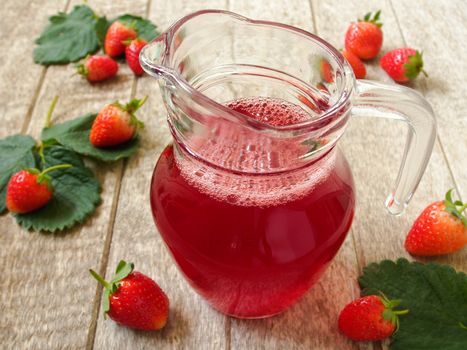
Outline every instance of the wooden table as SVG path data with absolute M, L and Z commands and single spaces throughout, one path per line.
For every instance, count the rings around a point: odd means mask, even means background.
M 148 190 L 151 173 L 159 153 L 170 140 L 160 95 L 154 80 L 148 77 L 136 79 L 125 64 L 113 82 L 91 85 L 74 75 L 73 65 L 44 67 L 32 63 L 33 40 L 41 31 L 52 13 L 69 10 L 81 0 L 30 1 L 4 0 L 1 7 L 0 110 L 1 122 L 0 137 L 21 132 L 38 137 L 48 105 L 55 94 L 60 96 L 55 121 L 63 121 L 90 111 L 97 111 L 103 104 L 116 99 L 126 100 L 131 97 L 149 95 L 149 101 L 139 114 L 147 126 L 142 132 L 143 144 L 137 156 L 111 165 L 92 165 L 103 187 L 103 201 L 96 213 L 81 226 L 61 234 L 30 233 L 20 229 L 10 215 L 0 217 L 0 262 L 2 267 L 0 327 L 0 349 L 147 349 L 381 349 L 381 343 L 359 344 L 348 341 L 337 332 L 336 321 L 339 310 L 360 293 L 356 280 L 365 264 L 387 258 L 409 257 L 402 246 L 405 235 L 416 216 L 427 203 L 444 195 L 446 189 L 453 187 L 467 200 L 467 170 L 466 68 L 467 6 L 464 0 L 441 1 L 405 0 L 372 1 L 306 0 L 255 1 L 243 0 L 177 0 L 89 1 L 94 9 L 111 17 L 127 12 L 149 17 L 163 30 L 180 17 L 193 11 L 206 8 L 228 9 L 250 17 L 284 22 L 318 34 L 339 48 L 343 46 L 344 33 L 349 22 L 371 10 L 382 9 L 384 37 L 383 51 L 409 45 L 423 50 L 429 79 L 419 78 L 412 86 L 428 99 L 437 113 L 439 132 L 429 166 L 406 214 L 401 217 L 391 217 L 385 211 L 383 201 L 395 177 L 405 140 L 405 126 L 391 121 L 354 118 L 340 144 L 353 168 L 357 189 L 358 207 L 350 234 L 333 263 L 319 283 L 294 307 L 276 318 L 252 321 L 238 320 L 221 315 L 209 307 L 190 288 L 175 267 L 154 226 L 149 207 Z M 133 261 L 139 270 L 155 278 L 171 298 L 170 322 L 162 332 L 136 332 L 104 320 L 100 307 L 101 290 L 87 272 L 91 267 L 110 277 L 119 259 Z M 467 250 L 433 260 L 453 265 L 457 269 L 467 271 Z M 390 82 L 375 60 L 368 65 L 368 79 Z

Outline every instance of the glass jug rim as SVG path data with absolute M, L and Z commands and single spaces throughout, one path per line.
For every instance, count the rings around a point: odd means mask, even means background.
M 213 109 L 220 111 L 224 115 L 228 115 L 232 116 L 237 120 L 241 120 L 250 127 L 265 131 L 280 132 L 300 131 L 312 129 L 313 130 L 319 129 L 326 125 L 325 121 L 328 119 L 332 120 L 341 109 L 345 109 L 354 90 L 355 79 L 353 71 L 346 60 L 341 53 L 328 42 L 316 35 L 303 29 L 283 23 L 273 21 L 252 19 L 231 11 L 215 9 L 205 9 L 190 13 L 180 18 L 158 37 L 154 39 L 152 43 L 163 41 L 165 49 L 161 53 L 161 63 L 156 65 L 160 69 L 159 74 L 170 78 L 171 82 L 176 82 L 180 87 L 199 101 Z M 193 18 L 208 14 L 218 14 L 228 16 L 235 20 L 249 24 L 256 25 L 270 26 L 297 33 L 309 39 L 310 41 L 324 49 L 336 64 L 336 77 L 338 71 L 341 76 L 339 84 L 336 84 L 338 89 L 337 93 L 338 97 L 332 105 L 316 118 L 299 123 L 286 125 L 273 125 L 260 121 L 255 120 L 239 112 L 233 110 L 207 96 L 192 86 L 182 75 L 177 72 L 169 65 L 165 65 L 171 56 L 170 44 L 175 38 L 175 33 L 186 23 Z M 154 66 L 145 55 L 145 47 L 140 54 L 140 58 L 143 68 Z M 304 83 L 311 88 L 311 84 Z

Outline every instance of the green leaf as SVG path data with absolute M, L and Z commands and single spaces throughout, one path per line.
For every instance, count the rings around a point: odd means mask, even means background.
M 52 142 L 55 140 L 62 145 L 71 149 L 80 154 L 98 159 L 104 161 L 114 161 L 131 156 L 137 151 L 139 143 L 139 135 L 124 144 L 118 146 L 106 148 L 98 148 L 93 146 L 89 141 L 89 136 L 92 124 L 97 114 L 88 114 L 60 124 L 57 124 L 49 128 L 44 128 L 41 135 L 41 139 L 45 142 Z
M 111 293 L 109 289 L 105 289 L 103 294 L 102 301 L 102 306 L 104 313 L 105 317 L 107 317 L 107 313 L 110 309 L 110 295 Z
M 18 223 L 26 229 L 31 230 L 53 232 L 66 229 L 72 227 L 74 224 L 82 222 L 92 213 L 100 202 L 100 186 L 97 180 L 89 169 L 85 167 L 83 162 L 78 154 L 71 150 L 61 146 L 49 146 L 44 148 L 44 155 L 45 163 L 42 168 L 47 168 L 55 165 L 64 164 L 72 164 L 72 168 L 54 171 L 49 174 L 54 191 L 52 199 L 46 206 L 36 211 L 25 214 L 15 214 Z
M 423 71 L 423 57 L 421 52 L 417 51 L 416 50 L 416 54 L 408 57 L 408 62 L 405 64 L 403 66 L 405 70 L 405 76 L 410 79 L 412 79 L 416 78 L 419 74 L 419 73 Z
M 141 17 L 129 14 L 125 14 L 115 19 L 128 26 L 133 26 L 137 32 L 139 37 L 147 41 L 147 42 L 151 41 L 157 37 L 160 33 L 156 28 L 156 26 L 150 21 Z
M 399 317 L 400 324 L 399 329 L 391 338 L 390 350 L 465 350 L 467 345 L 467 331 L 461 325 L 467 325 L 467 275 L 462 272 L 457 272 L 450 266 L 433 263 L 423 264 L 416 262 L 409 262 L 405 259 L 400 259 L 396 262 L 385 260 L 379 263 L 373 263 L 364 268 L 363 275 L 358 279 L 364 296 L 383 292 L 389 299 L 401 299 L 401 308 L 409 309 L 409 313 Z
M 34 154 L 35 141 L 31 136 L 16 134 L 0 140 L 0 213 L 4 212 L 6 208 L 5 202 L 7 185 L 11 176 L 15 173 L 26 168 L 35 168 L 37 165 L 36 158 Z
M 95 25 L 95 30 L 100 46 L 103 47 L 104 45 L 105 37 L 108 29 L 110 25 L 110 23 L 105 16 L 99 18 L 98 19 Z
M 364 17 L 363 20 L 359 19 L 357 20 L 360 22 L 367 22 L 372 23 L 379 27 L 382 27 L 382 23 L 379 22 L 380 17 L 381 13 L 381 10 L 379 10 L 373 14 L 372 12 L 368 12 Z
M 132 263 L 128 263 L 123 260 L 121 260 L 118 265 L 116 270 L 116 274 L 115 275 L 111 281 L 112 285 L 118 282 L 126 277 L 132 272 L 134 268 L 134 264 Z
M 80 5 L 74 7 L 72 11 L 68 14 L 61 12 L 49 18 L 49 24 L 36 41 L 38 45 L 33 52 L 34 62 L 45 65 L 56 64 L 64 64 L 76 61 L 91 53 L 95 52 L 100 48 L 98 36 L 95 29 L 97 23 L 99 23 L 99 19 L 88 5 Z

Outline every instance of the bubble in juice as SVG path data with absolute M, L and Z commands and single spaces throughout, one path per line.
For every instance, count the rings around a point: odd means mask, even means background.
M 285 144 L 272 140 L 245 143 L 243 137 L 235 144 L 235 128 L 221 126 L 212 132 L 215 136 L 201 144 L 204 154 L 222 168 L 213 167 L 186 154 L 176 155 L 173 146 L 168 146 L 161 156 L 156 166 L 151 187 L 151 207 L 158 228 L 179 267 L 193 287 L 215 308 L 232 316 L 250 318 L 269 316 L 281 312 L 300 298 L 316 281 L 339 249 L 351 225 L 354 209 L 354 190 L 352 177 L 346 161 L 339 150 L 333 150 L 311 165 L 291 171 L 264 173 L 229 171 L 229 167 L 267 170 L 297 156 L 296 143 Z M 230 108 L 258 121 L 278 126 L 303 122 L 309 117 L 304 110 L 286 101 L 259 97 L 231 101 L 225 104 Z M 224 144 L 224 139 L 229 139 L 229 144 Z

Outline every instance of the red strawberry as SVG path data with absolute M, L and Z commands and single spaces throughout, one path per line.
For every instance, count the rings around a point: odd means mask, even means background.
M 125 52 L 126 60 L 129 66 L 134 73 L 134 74 L 138 76 L 142 75 L 144 71 L 143 70 L 140 64 L 139 60 L 139 56 L 141 49 L 148 43 L 144 40 L 138 38 L 134 40 L 126 47 Z
M 384 296 L 370 295 L 355 300 L 344 307 L 339 316 L 338 323 L 339 329 L 348 337 L 354 340 L 361 341 L 374 341 L 383 339 L 388 337 L 394 333 L 398 326 L 398 315 L 408 314 L 408 310 L 402 310 L 396 311 L 392 309 L 400 304 L 400 300 L 387 300 Z
M 377 11 L 372 18 L 370 13 L 366 14 L 363 20 L 359 19 L 357 23 L 352 23 L 347 30 L 345 37 L 345 46 L 346 50 L 351 51 L 357 56 L 362 59 L 370 59 L 376 57 L 381 48 L 383 39 L 383 34 L 380 28 L 382 24 L 378 22 L 381 11 Z
M 333 69 L 329 61 L 324 58 L 323 58 L 319 61 L 319 65 L 321 77 L 324 81 L 330 83 L 334 82 L 333 75 Z
M 126 142 L 133 138 L 138 128 L 144 127 L 144 123 L 138 120 L 134 114 L 146 101 L 147 97 L 143 99 L 134 99 L 124 106 L 117 102 L 107 105 L 99 112 L 92 125 L 89 138 L 91 144 L 97 147 L 108 147 L 118 145 Z
M 118 63 L 111 58 L 107 56 L 92 55 L 86 58 L 84 64 L 77 65 L 77 69 L 78 73 L 82 75 L 90 82 L 96 82 L 105 80 L 109 79 L 113 77 L 117 74 L 118 70 Z
M 351 66 L 357 79 L 364 79 L 366 76 L 366 69 L 364 65 L 360 59 L 353 53 L 350 51 L 344 49 L 342 52 L 343 55 L 347 60 Z
M 127 263 L 123 260 L 117 265 L 116 274 L 110 282 L 105 281 L 102 277 L 92 270 L 90 270 L 91 275 L 99 281 L 105 288 L 105 290 L 102 302 L 104 313 L 121 325 L 137 329 L 146 330 L 157 330 L 163 328 L 167 321 L 169 309 L 169 301 L 167 296 L 157 284 L 150 278 L 139 272 L 133 271 L 134 267 L 133 263 Z
M 10 212 L 22 214 L 34 211 L 46 205 L 51 199 L 53 195 L 53 190 L 48 173 L 57 170 L 71 167 L 72 165 L 64 164 L 62 165 L 57 165 L 44 170 L 41 173 L 38 169 L 32 168 L 22 170 L 14 174 L 10 179 L 7 186 L 6 201 L 6 207 Z
M 453 202 L 451 195 L 452 189 L 446 193 L 445 200 L 435 202 L 426 207 L 420 215 L 415 221 L 405 240 L 405 248 L 411 254 L 421 256 L 432 256 L 450 253 L 462 249 L 467 243 L 467 219 L 462 213 L 467 208 L 467 204 L 460 201 Z
M 411 48 L 398 48 L 400 49 L 395 49 L 385 54 L 380 61 L 380 66 L 386 71 L 389 76 L 397 82 L 407 82 L 416 78 L 421 71 L 425 76 L 429 76 L 423 69 L 423 62 L 422 53 Z
M 137 32 L 133 28 L 129 27 L 118 21 L 111 24 L 107 31 L 104 44 L 105 52 L 108 56 L 115 57 L 124 54 L 125 50 L 125 41 L 131 40 L 137 38 Z

